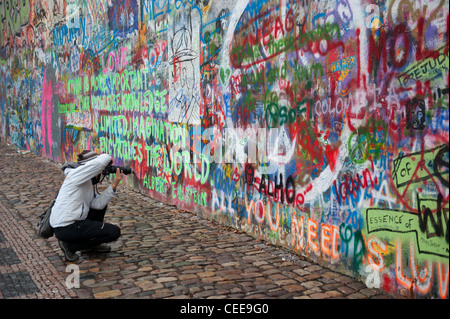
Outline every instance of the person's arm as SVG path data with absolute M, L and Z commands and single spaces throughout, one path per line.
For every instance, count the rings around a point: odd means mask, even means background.
M 123 177 L 123 172 L 118 169 L 117 169 L 115 178 L 110 186 L 92 200 L 90 207 L 94 209 L 103 209 L 109 202 L 115 196 L 116 190 L 119 184 Z
M 107 188 L 100 194 L 97 193 L 95 197 L 93 199 L 90 204 L 90 208 L 96 209 L 99 210 L 103 209 L 115 196 L 115 191 L 112 190 L 112 186 L 111 185 Z
M 70 172 L 68 177 L 70 178 L 75 185 L 80 185 L 100 174 L 103 170 L 109 163 L 113 158 L 108 154 L 101 154 L 96 158 L 77 168 Z

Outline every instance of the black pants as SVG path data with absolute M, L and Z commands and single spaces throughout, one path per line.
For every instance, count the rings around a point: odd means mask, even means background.
M 54 228 L 54 232 L 57 239 L 61 240 L 67 243 L 69 250 L 73 253 L 80 250 L 88 249 L 94 246 L 114 241 L 120 237 L 120 228 L 114 225 L 103 222 L 106 211 L 106 206 L 103 210 L 97 210 L 91 209 L 88 214 L 87 219 L 82 221 L 78 221 L 68 226 Z

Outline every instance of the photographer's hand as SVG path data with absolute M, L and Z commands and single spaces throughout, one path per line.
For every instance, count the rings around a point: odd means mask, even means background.
M 117 187 L 122 180 L 123 178 L 123 171 L 119 170 L 119 168 L 117 168 L 116 172 L 115 177 L 112 183 L 112 188 L 115 193 Z

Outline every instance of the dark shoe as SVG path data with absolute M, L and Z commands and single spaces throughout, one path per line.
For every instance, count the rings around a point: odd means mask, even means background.
M 111 247 L 103 244 L 95 246 L 94 246 L 88 249 L 83 250 L 80 252 L 85 253 L 93 252 L 100 253 L 106 253 L 111 251 Z
M 59 240 L 58 243 L 60 247 L 64 254 L 66 260 L 72 262 L 73 262 L 79 259 L 79 256 L 75 253 L 70 252 L 70 250 L 69 250 L 66 242 Z

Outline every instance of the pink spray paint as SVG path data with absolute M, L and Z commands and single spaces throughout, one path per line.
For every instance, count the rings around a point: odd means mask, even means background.
M 42 117 L 41 115 L 42 123 L 42 137 L 43 153 L 44 157 L 51 157 L 52 144 L 53 144 L 51 127 L 52 121 L 52 104 L 51 102 L 53 93 L 52 88 L 51 81 L 47 80 L 46 73 L 45 69 L 44 74 L 42 97 Z M 49 154 L 47 154 L 45 146 L 47 142 L 49 146 Z

